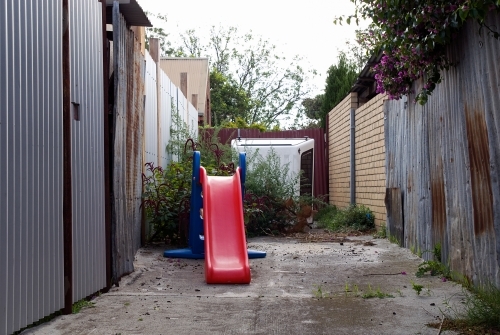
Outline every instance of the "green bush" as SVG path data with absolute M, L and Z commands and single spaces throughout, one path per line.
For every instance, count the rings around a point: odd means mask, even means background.
M 366 231 L 375 228 L 374 220 L 374 216 L 372 212 L 369 208 L 362 205 L 353 204 L 342 210 L 336 208 L 333 205 L 332 208 L 325 209 L 317 218 L 320 226 L 333 231 L 351 230 L 362 231 Z
M 296 215 L 297 207 L 303 200 L 296 196 L 298 189 L 300 176 L 291 177 L 288 175 L 289 171 L 289 164 L 281 164 L 280 158 L 272 148 L 266 157 L 260 156 L 258 152 L 247 152 L 247 170 L 245 187 L 246 191 L 244 206 L 246 230 L 249 236 L 253 236 L 267 234 L 276 234 L 285 232 L 287 228 L 293 224 Z
M 188 160 L 183 162 L 173 162 L 168 165 L 166 169 L 159 167 L 155 167 L 153 163 L 147 163 L 147 173 L 143 175 L 143 185 L 144 189 L 143 194 L 143 206 L 150 228 L 150 234 L 149 239 L 154 240 L 165 240 L 171 243 L 183 243 L 186 237 L 179 234 L 179 221 L 182 202 L 189 198 L 190 194 L 191 177 L 192 173 L 191 168 L 191 164 Z
M 327 228 L 329 223 L 333 221 L 339 210 L 336 206 L 332 205 L 328 205 L 320 209 L 316 215 L 315 214 L 315 219 L 318 225 L 318 227 L 323 228 Z

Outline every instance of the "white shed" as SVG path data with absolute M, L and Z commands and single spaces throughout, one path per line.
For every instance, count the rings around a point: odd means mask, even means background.
M 289 177 L 293 178 L 303 171 L 302 177 L 300 183 L 300 195 L 313 194 L 314 168 L 314 139 L 306 138 L 238 138 L 231 141 L 231 145 L 236 151 L 253 153 L 257 152 L 263 159 L 267 156 L 272 148 L 279 158 L 282 165 L 289 164 Z M 251 165 L 247 168 L 251 169 Z

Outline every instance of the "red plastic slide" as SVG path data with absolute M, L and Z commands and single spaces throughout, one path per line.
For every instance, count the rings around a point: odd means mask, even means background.
M 202 185 L 203 197 L 203 217 L 205 248 L 205 275 L 207 284 L 223 284 L 227 283 L 244 284 L 250 283 L 251 279 L 246 242 L 243 212 L 242 194 L 240 180 L 240 167 L 232 177 L 207 176 L 205 168 L 200 167 L 200 181 Z

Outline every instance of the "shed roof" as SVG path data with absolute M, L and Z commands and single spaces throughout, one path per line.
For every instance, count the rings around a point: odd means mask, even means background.
M 382 56 L 382 52 L 381 52 L 370 57 L 365 66 L 360 73 L 357 79 L 349 92 L 357 92 L 359 97 L 365 97 L 369 99 L 376 95 L 376 84 L 375 75 L 371 68 L 379 62 Z

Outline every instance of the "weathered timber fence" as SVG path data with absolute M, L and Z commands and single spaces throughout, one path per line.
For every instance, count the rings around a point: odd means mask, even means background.
M 115 102 L 114 107 L 114 137 L 112 223 L 113 277 L 116 281 L 122 276 L 133 271 L 133 262 L 135 254 L 141 244 L 142 216 L 140 207 L 142 195 L 142 167 L 144 112 L 144 57 L 141 52 L 141 47 L 133 32 L 128 28 L 125 20 L 119 9 L 119 5 L 116 1 L 113 6 L 113 45 Z

